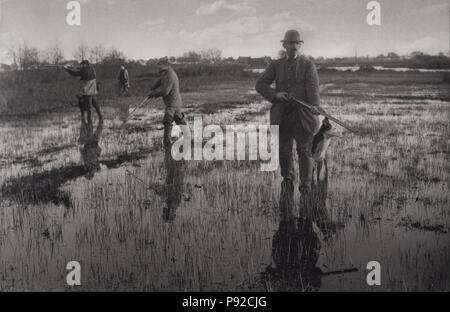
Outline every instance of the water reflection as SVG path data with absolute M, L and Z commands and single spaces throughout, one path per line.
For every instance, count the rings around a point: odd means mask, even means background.
M 176 215 L 176 211 L 181 203 L 182 196 L 184 189 L 184 177 L 186 166 L 185 160 L 178 161 L 174 160 L 170 152 L 171 148 L 168 148 L 165 153 L 164 162 L 166 170 L 165 192 L 166 198 L 166 206 L 163 210 L 163 219 L 167 222 L 171 222 L 175 219 Z
M 312 189 L 308 191 L 304 190 L 300 196 L 299 218 L 294 217 L 294 184 L 290 181 L 283 181 L 281 185 L 280 204 L 280 221 L 278 229 L 273 238 L 272 245 L 272 258 L 275 266 L 270 266 L 263 275 L 266 282 L 270 281 L 277 290 L 306 291 L 320 290 L 323 273 L 317 266 L 321 244 L 318 234 L 312 224 L 317 225 L 316 229 L 321 231 L 324 238 L 334 231 L 329 231 L 331 222 L 327 213 L 326 204 L 328 181 L 328 174 L 326 162 L 322 161 L 315 164 L 312 176 Z
M 93 178 L 96 172 L 100 170 L 99 158 L 101 154 L 101 149 L 99 145 L 99 141 L 101 137 L 103 129 L 103 122 L 99 122 L 94 133 L 94 129 L 92 119 L 88 119 L 87 122 L 82 119 L 80 129 L 80 135 L 79 139 L 80 147 L 80 152 L 82 160 L 84 164 L 85 173 L 85 177 L 89 179 Z
M 281 219 L 278 229 L 274 236 L 272 244 L 272 256 L 275 266 L 268 267 L 265 273 L 265 278 L 267 282 L 269 279 L 278 290 L 288 290 L 295 291 L 299 290 L 306 291 L 312 291 L 320 289 L 321 283 L 322 271 L 316 266 L 319 256 L 321 244 L 317 234 L 313 228 L 313 223 L 309 220 L 302 218 L 289 218 L 287 219 Z
M 322 242 L 331 238 L 343 224 L 332 221 L 326 207 L 326 202 L 328 186 L 328 172 L 326 160 L 323 159 L 315 162 L 312 174 L 312 186 L 311 190 L 303 192 L 300 197 L 299 210 L 299 218 L 294 217 L 294 186 L 292 182 L 283 181 L 281 185 L 280 204 L 280 221 L 278 229 L 273 238 L 272 245 L 272 258 L 275 265 L 269 266 L 263 274 L 263 278 L 266 285 L 270 281 L 270 287 L 280 291 L 315 291 L 321 288 L 322 277 L 327 275 L 348 273 L 357 271 L 357 268 L 344 268 L 333 271 L 323 272 L 317 265 Z

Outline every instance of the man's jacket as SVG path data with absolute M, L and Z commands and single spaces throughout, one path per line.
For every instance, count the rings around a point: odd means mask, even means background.
M 122 84 L 128 84 L 129 80 L 129 75 L 127 70 L 125 68 L 124 70 L 120 70 L 118 77 L 119 82 Z
M 162 96 L 166 107 L 166 112 L 172 116 L 176 111 L 180 111 L 182 106 L 182 102 L 180 93 L 179 88 L 179 80 L 177 75 L 173 69 L 170 66 L 168 69 L 160 73 L 160 78 L 154 83 L 152 87 L 153 91 L 153 96 L 158 97 Z
M 96 74 L 95 69 L 91 66 L 87 66 L 89 67 L 83 67 L 79 69 L 75 69 L 67 68 L 67 71 L 73 76 L 81 77 L 80 78 L 80 93 L 84 95 L 96 95 L 98 92 L 97 87 Z
M 288 76 L 288 60 L 285 58 L 273 61 L 258 80 L 255 87 L 256 91 L 273 104 L 270 113 L 270 121 L 271 125 L 279 125 L 283 120 L 283 114 L 290 113 L 298 113 L 303 127 L 309 132 L 313 134 L 317 133 L 320 127 L 320 122 L 318 116 L 314 114 L 309 110 L 298 106 L 292 109 L 295 104 L 279 102 L 274 99 L 277 92 L 286 92 L 298 99 L 306 102 L 313 106 L 320 106 L 318 73 L 313 62 L 302 55 L 298 55 L 294 61 L 295 67 L 294 75 L 290 80 Z M 270 87 L 273 82 L 275 82 L 275 88 Z

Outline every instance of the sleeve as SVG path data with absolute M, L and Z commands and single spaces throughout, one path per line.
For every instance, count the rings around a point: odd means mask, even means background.
M 81 72 L 82 71 L 78 70 L 68 68 L 66 69 L 69 74 L 73 76 L 79 76 L 77 77 L 81 76 Z
M 313 62 L 310 62 L 306 72 L 306 78 L 305 82 L 306 86 L 306 93 L 307 101 L 310 105 L 315 106 L 320 106 L 319 80 L 318 74 L 315 66 Z
M 165 96 L 169 94 L 172 88 L 174 80 L 173 74 L 169 72 L 161 78 L 160 83 L 160 84 L 155 90 L 153 95 L 156 97 Z
M 125 70 L 124 73 L 124 78 L 127 83 L 129 80 L 129 74 L 127 70 Z
M 150 88 L 152 91 L 159 87 L 161 84 L 161 78 L 158 78 L 151 86 L 151 88 Z
M 269 101 L 272 102 L 274 98 L 276 93 L 275 89 L 271 87 L 271 85 L 275 79 L 276 77 L 276 62 L 272 62 L 262 75 L 257 81 L 255 87 L 256 91 Z

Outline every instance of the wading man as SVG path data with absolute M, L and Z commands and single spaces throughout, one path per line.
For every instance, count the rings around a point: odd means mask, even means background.
M 312 153 L 312 144 L 314 136 L 319 131 L 320 123 L 318 116 L 306 108 L 300 107 L 290 101 L 292 97 L 306 102 L 319 108 L 319 83 L 317 71 L 313 62 L 306 57 L 299 54 L 300 47 L 303 42 L 298 31 L 289 29 L 281 42 L 286 52 L 285 56 L 271 63 L 256 83 L 256 91 L 273 104 L 270 113 L 270 125 L 279 125 L 279 159 L 283 181 L 281 187 L 280 212 L 282 217 L 292 215 L 290 211 L 293 207 L 294 179 L 293 157 L 292 152 L 294 139 L 296 143 L 296 147 L 299 161 L 300 191 L 302 199 L 307 197 L 311 189 L 313 164 Z M 270 86 L 275 82 L 275 88 Z
M 153 85 L 149 94 L 148 98 L 162 97 L 165 105 L 165 112 L 163 120 L 164 128 L 164 133 L 163 140 L 166 151 L 170 150 L 172 143 L 171 137 L 173 122 L 175 121 L 177 125 L 187 125 L 181 110 L 182 106 L 182 101 L 179 89 L 179 80 L 177 74 L 170 65 L 167 58 L 161 58 L 157 63 L 158 72 L 160 76 Z
M 97 87 L 96 74 L 95 70 L 88 60 L 84 60 L 80 63 L 81 67 L 76 69 L 71 66 L 65 65 L 64 68 L 73 76 L 80 77 L 80 92 L 84 99 L 85 104 L 87 108 L 88 119 L 91 119 L 91 114 L 90 109 L 91 103 L 95 109 L 101 122 L 103 119 L 96 96 L 98 92 Z M 84 118 L 84 116 L 81 117 Z
M 128 94 L 129 86 L 130 88 L 129 79 L 129 75 L 128 71 L 123 64 L 122 66 L 121 64 L 120 70 L 117 77 L 119 85 L 119 96 L 123 95 L 124 94 Z

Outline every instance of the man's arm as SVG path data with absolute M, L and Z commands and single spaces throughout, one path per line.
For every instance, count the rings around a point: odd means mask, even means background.
M 154 88 L 154 91 L 151 92 L 149 96 L 154 97 L 159 97 L 168 95 L 172 89 L 174 78 L 172 73 L 169 72 L 163 76 L 160 80 L 160 83 L 157 88 Z
M 151 86 L 150 88 L 151 92 L 152 92 L 161 85 L 161 78 L 158 78 Z
M 319 79 L 317 71 L 315 66 L 313 62 L 310 62 L 307 69 L 306 74 L 306 80 L 305 82 L 307 102 L 312 106 L 320 106 L 319 82 Z
M 64 66 L 64 67 L 70 75 L 75 76 L 79 76 L 77 77 L 81 76 L 81 71 L 68 66 Z
M 276 93 L 275 89 L 271 87 L 271 85 L 275 79 L 276 77 L 276 63 L 272 62 L 262 75 L 257 81 L 255 87 L 256 91 L 269 101 L 273 102 Z

